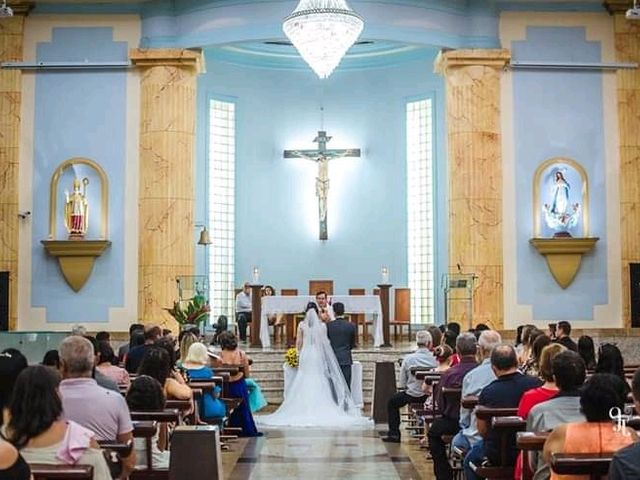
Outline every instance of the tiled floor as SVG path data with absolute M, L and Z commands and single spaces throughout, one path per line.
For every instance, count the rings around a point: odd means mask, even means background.
M 384 444 L 375 430 L 358 431 L 310 429 L 265 430 L 265 435 L 259 438 L 239 441 L 232 446 L 233 452 L 225 453 L 224 469 L 226 478 L 230 480 L 285 479 L 312 479 L 397 480 L 430 479 L 432 470 L 430 462 L 426 461 L 423 451 L 419 449 L 416 441 L 400 444 Z

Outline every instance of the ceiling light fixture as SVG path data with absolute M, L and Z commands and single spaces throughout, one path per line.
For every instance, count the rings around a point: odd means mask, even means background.
M 301 0 L 293 12 L 283 20 L 283 30 L 303 58 L 321 79 L 329 77 L 348 50 L 356 41 L 363 30 L 364 24 L 363 18 L 351 9 L 345 0 Z

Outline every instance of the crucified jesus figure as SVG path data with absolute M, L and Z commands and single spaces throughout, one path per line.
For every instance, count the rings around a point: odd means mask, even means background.
M 326 143 L 332 138 L 327 136 L 325 131 L 319 131 L 317 136 L 313 141 L 318 144 L 318 150 L 284 150 L 284 158 L 301 158 L 314 161 L 318 164 L 318 174 L 316 178 L 316 195 L 318 198 L 319 220 L 319 236 L 320 240 L 328 240 L 327 219 L 329 183 L 328 165 L 330 160 L 343 157 L 360 157 L 360 149 L 342 149 L 326 150 Z

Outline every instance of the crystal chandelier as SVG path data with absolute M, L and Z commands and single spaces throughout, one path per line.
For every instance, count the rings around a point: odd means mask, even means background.
M 347 51 L 356 41 L 363 29 L 364 23 L 362 17 L 349 8 L 346 0 L 301 0 L 296 8 L 283 22 L 283 31 L 293 44 L 303 58 L 321 79 L 327 78 L 337 66 Z

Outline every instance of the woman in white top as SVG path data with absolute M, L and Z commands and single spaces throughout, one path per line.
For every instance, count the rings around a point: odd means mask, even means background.
M 12 398 L 9 404 L 8 419 L 4 433 L 7 439 L 19 449 L 21 454 L 28 463 L 80 465 L 89 465 L 93 467 L 93 480 L 111 480 L 110 472 L 104 457 L 91 431 L 71 421 L 61 420 L 62 405 L 58 389 L 59 378 L 56 372 L 46 366 L 32 366 L 22 371 L 16 381 Z

